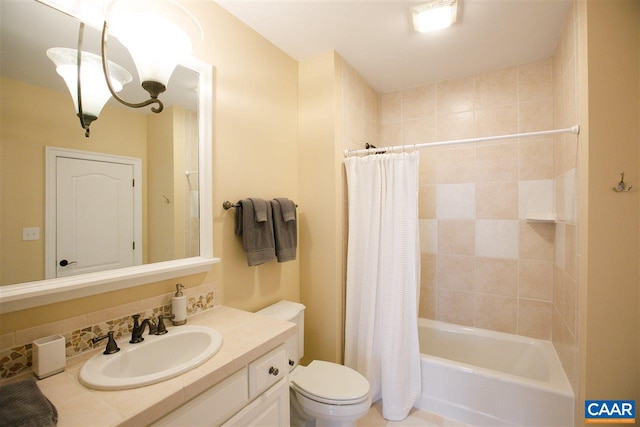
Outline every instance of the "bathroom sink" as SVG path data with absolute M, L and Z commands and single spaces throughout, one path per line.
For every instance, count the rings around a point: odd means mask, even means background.
M 107 355 L 100 353 L 88 360 L 82 367 L 79 374 L 80 382 L 90 388 L 102 390 L 119 390 L 139 387 L 156 383 L 172 378 L 198 366 L 210 359 L 220 348 L 222 344 L 222 336 L 215 330 L 207 327 L 186 325 L 178 327 L 170 328 L 168 333 L 164 335 L 144 335 L 144 341 L 136 344 L 122 344 L 118 353 Z

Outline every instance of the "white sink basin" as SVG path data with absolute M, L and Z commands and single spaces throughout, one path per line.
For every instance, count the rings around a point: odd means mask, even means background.
M 222 344 L 222 336 L 215 330 L 207 327 L 187 325 L 169 329 L 167 334 L 158 336 L 145 334 L 143 342 L 135 344 L 128 343 L 121 345 L 121 349 L 118 353 L 107 355 L 100 353 L 88 360 L 81 369 L 79 374 L 80 382 L 90 388 L 102 390 L 119 390 L 139 387 L 163 381 L 172 378 L 196 367 L 210 359 L 220 348 Z

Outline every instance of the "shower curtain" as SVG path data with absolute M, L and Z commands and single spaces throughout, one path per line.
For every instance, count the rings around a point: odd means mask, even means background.
M 421 375 L 417 325 L 417 312 L 420 274 L 418 224 L 418 152 L 411 153 L 370 155 L 365 157 L 351 157 L 344 160 L 347 174 L 349 217 L 345 334 L 345 364 L 363 374 L 370 382 L 372 402 L 382 399 L 383 417 L 392 421 L 405 419 L 421 392 Z

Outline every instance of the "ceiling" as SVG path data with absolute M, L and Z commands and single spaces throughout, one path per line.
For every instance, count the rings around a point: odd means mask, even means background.
M 553 55 L 571 0 L 459 0 L 457 22 L 447 29 L 423 34 L 413 31 L 409 7 L 423 2 L 402 0 L 388 1 L 295 0 L 283 1 L 268 0 L 256 1 L 216 0 L 222 7 L 295 59 L 300 61 L 331 50 L 337 51 L 377 92 L 384 93 L 428 83 L 461 77 L 520 64 L 547 59 Z

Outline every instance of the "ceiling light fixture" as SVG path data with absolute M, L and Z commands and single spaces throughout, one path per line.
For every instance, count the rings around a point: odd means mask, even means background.
M 157 106 L 150 109 L 157 114 L 163 110 L 163 104 L 158 98 L 159 94 L 165 91 L 169 80 L 177 65 L 189 55 L 191 51 L 202 39 L 202 30 L 198 21 L 188 10 L 173 0 L 113 0 L 107 7 L 105 20 L 102 33 L 102 61 L 106 80 L 113 97 L 123 104 L 133 108 L 138 108 L 155 103 Z M 129 51 L 137 68 L 142 87 L 150 94 L 149 100 L 138 103 L 130 103 L 120 98 L 110 84 L 108 76 L 109 72 L 107 65 L 107 34 L 109 30 Z
M 102 33 L 101 57 L 82 50 L 84 26 L 81 22 L 78 40 L 78 49 L 51 48 L 46 53 L 56 66 L 56 70 L 64 79 L 71 94 L 86 137 L 90 135 L 89 128 L 111 96 L 121 103 L 132 108 L 139 108 L 153 104 L 151 111 L 155 113 L 161 112 L 165 106 L 158 98 L 159 94 L 165 91 L 169 80 L 177 65 L 188 56 L 193 48 L 202 38 L 202 30 L 196 18 L 182 6 L 173 0 L 112 0 L 106 8 L 105 17 Z M 117 94 L 132 78 L 128 71 L 107 59 L 107 32 L 112 33 L 129 51 L 138 71 L 141 85 L 149 94 L 150 98 L 143 102 L 131 103 L 120 98 Z M 82 90 L 83 86 L 86 92 L 83 97 Z
M 105 104 L 112 96 L 104 77 L 102 66 L 102 60 L 100 56 L 82 50 L 83 45 L 84 23 L 80 23 L 77 49 L 54 47 L 47 50 L 46 54 L 56 67 L 56 71 L 63 79 L 70 93 L 82 127 L 85 131 L 85 136 L 89 137 L 91 123 L 96 120 Z M 131 75 L 126 69 L 109 60 L 108 64 L 112 81 L 111 83 L 113 90 L 118 91 L 122 90 L 123 86 L 133 80 Z M 82 90 L 83 86 L 85 90 L 83 97 Z
M 423 33 L 442 29 L 448 27 L 456 21 L 457 13 L 457 0 L 436 0 L 411 7 L 415 32 L 416 31 Z

